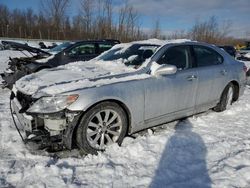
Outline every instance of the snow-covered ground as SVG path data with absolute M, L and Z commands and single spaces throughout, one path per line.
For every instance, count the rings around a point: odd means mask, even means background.
M 135 139 L 130 137 L 126 137 L 121 147 L 114 145 L 110 146 L 106 151 L 95 156 L 89 155 L 85 157 L 66 157 L 58 159 L 41 153 L 34 153 L 23 144 L 12 122 L 9 110 L 9 96 L 10 92 L 6 89 L 0 89 L 0 187 L 203 187 L 250 187 L 250 87 L 247 87 L 243 96 L 228 110 L 222 113 L 218 113 L 211 111 L 192 117 L 180 122 L 168 124 L 146 132 L 135 135 Z M 0 59 L 5 58 L 8 53 L 1 53 Z M 2 61 L 0 67 L 2 70 Z

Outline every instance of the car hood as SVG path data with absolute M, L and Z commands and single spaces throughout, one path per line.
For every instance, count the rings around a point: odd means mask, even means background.
M 31 53 L 37 54 L 38 55 L 47 56 L 51 55 L 50 53 L 42 50 L 38 48 L 32 47 L 26 44 L 19 43 L 11 41 L 2 41 L 2 44 L 7 47 L 9 47 L 15 50 L 20 51 L 27 51 Z
M 43 96 L 50 96 L 64 93 L 69 92 L 80 89 L 99 86 L 119 82 L 131 80 L 142 79 L 149 77 L 149 74 L 144 73 L 140 70 L 136 71 L 134 68 L 126 66 L 118 60 L 110 62 L 104 61 L 91 60 L 87 62 L 76 62 L 50 69 L 46 69 L 30 75 L 24 77 L 17 81 L 15 87 L 17 90 L 28 95 L 31 95 L 35 98 L 39 98 Z

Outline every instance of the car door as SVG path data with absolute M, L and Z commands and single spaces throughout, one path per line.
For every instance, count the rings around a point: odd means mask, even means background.
M 213 49 L 205 46 L 198 45 L 194 45 L 193 47 L 195 59 L 196 59 L 196 67 L 198 78 L 198 84 L 196 102 L 197 111 L 199 111 L 206 110 L 209 106 L 214 104 L 219 98 L 226 84 L 228 70 L 227 69 L 223 62 L 224 61 L 222 56 L 217 52 Z
M 176 74 L 157 77 L 153 77 L 148 79 L 145 85 L 145 120 L 148 121 L 155 119 L 158 119 L 157 123 L 160 123 L 180 117 L 192 114 L 194 109 L 196 92 L 197 84 L 197 74 L 195 70 L 191 68 L 192 60 L 190 53 L 190 47 L 187 45 L 180 45 L 178 46 L 174 46 L 167 49 L 157 62 L 159 64 L 168 64 L 175 65 L 178 69 Z

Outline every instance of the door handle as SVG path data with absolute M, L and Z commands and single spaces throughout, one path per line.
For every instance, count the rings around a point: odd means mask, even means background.
M 189 81 L 192 81 L 198 78 L 197 77 L 196 75 L 190 75 L 192 76 L 188 76 L 186 79 Z
M 223 75 L 226 75 L 227 73 L 227 71 L 226 70 L 222 70 L 219 72 Z

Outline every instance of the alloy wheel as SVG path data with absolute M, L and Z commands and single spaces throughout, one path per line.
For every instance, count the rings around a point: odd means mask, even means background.
M 87 128 L 87 139 L 89 143 L 93 148 L 102 150 L 106 148 L 109 145 L 116 142 L 118 140 L 122 130 L 122 123 L 120 115 L 115 111 L 110 109 L 105 109 L 94 114 L 88 123 Z

